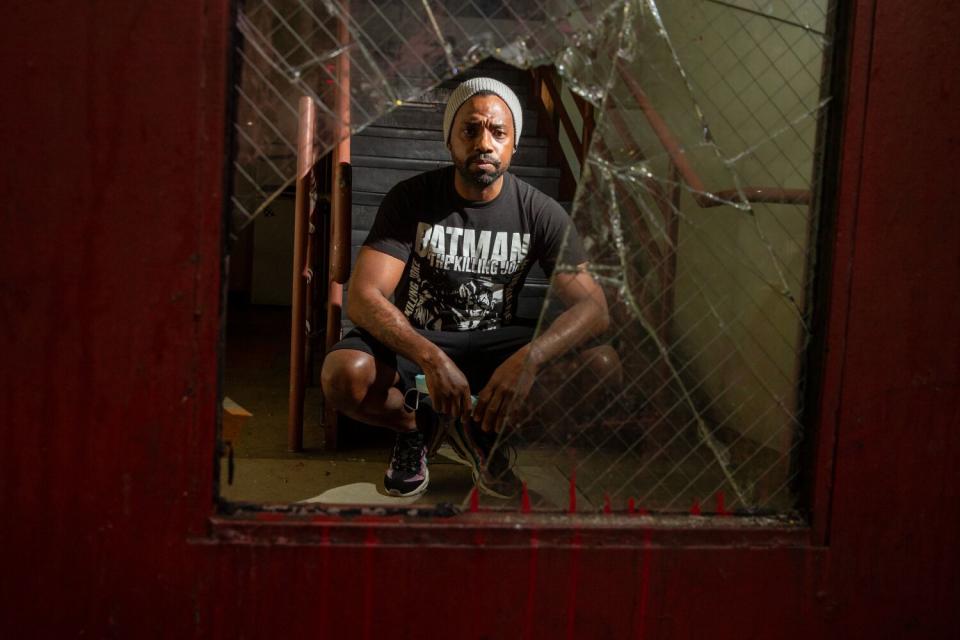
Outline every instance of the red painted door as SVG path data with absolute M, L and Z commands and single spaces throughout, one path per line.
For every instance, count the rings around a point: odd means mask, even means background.
M 653 638 L 956 637 L 951 608 L 960 600 L 957 547 L 960 432 L 958 399 L 960 272 L 954 174 L 959 162 L 955 61 L 960 57 L 960 11 L 953 3 L 857 0 L 851 8 L 841 154 L 816 438 L 810 528 L 786 531 L 731 525 L 639 526 L 614 520 L 400 522 L 364 519 L 236 523 L 215 517 L 214 459 L 225 156 L 224 139 L 230 15 L 227 1 L 192 3 L 19 3 L 7 8 L 1 41 L 6 73 L 1 123 L 4 147 L 0 317 L 2 412 L 0 626 L 8 637 L 648 637 Z

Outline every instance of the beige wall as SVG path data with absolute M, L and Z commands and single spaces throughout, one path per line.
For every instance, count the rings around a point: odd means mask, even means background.
M 815 190 L 814 148 L 821 97 L 820 84 L 823 59 L 826 1 L 790 0 L 776 3 L 736 0 L 743 8 L 762 11 L 772 18 L 701 0 L 676 0 L 658 3 L 672 50 L 647 11 L 633 12 L 635 41 L 629 75 L 638 82 L 710 192 L 749 186 Z M 808 277 L 814 258 L 810 241 L 815 226 L 808 206 L 755 203 L 748 212 L 729 205 L 701 209 L 685 186 L 680 204 L 674 314 L 669 325 L 669 349 L 685 389 L 692 390 L 696 405 L 710 426 L 722 425 L 774 450 L 787 451 L 795 439 L 800 402 L 800 369 L 808 336 L 804 321 Z M 623 168 L 641 160 L 668 191 L 672 186 L 665 149 L 622 81 L 616 83 L 604 106 L 616 108 L 629 126 L 635 141 L 624 141 L 605 113 L 597 131 L 614 155 L 602 157 Z M 589 194 L 581 197 L 588 209 L 575 213 L 581 231 L 589 233 L 592 217 L 602 226 L 605 195 Z M 646 268 L 651 260 L 633 245 L 635 267 Z M 610 239 L 599 235 L 593 239 L 600 247 Z M 644 203 L 650 211 L 656 208 L 649 198 Z M 601 64 L 593 72 L 610 70 Z M 704 122 L 712 138 L 704 137 Z
M 294 218 L 294 199 L 289 196 L 281 196 L 273 201 L 265 212 L 256 218 L 254 225 L 253 262 L 251 302 L 255 304 L 287 306 L 291 304 L 292 290 L 291 276 L 293 256 Z
M 727 206 L 702 210 L 688 194 L 682 198 L 676 290 L 677 310 L 671 328 L 680 359 L 692 359 L 693 377 L 702 378 L 713 406 L 707 415 L 759 442 L 784 452 L 789 447 L 795 431 L 793 417 L 799 409 L 798 376 L 806 335 L 798 309 L 805 310 L 807 277 L 812 262 L 810 210 L 803 206 L 758 204 L 749 213 Z M 742 185 L 808 189 L 813 183 L 816 117 L 803 118 L 820 103 L 821 37 L 798 28 L 704 2 L 685 0 L 661 4 L 663 17 L 683 67 L 724 162 L 706 160 L 712 150 L 700 150 L 697 165 L 710 189 L 734 187 L 735 174 Z M 820 13 L 812 3 L 793 1 L 778 3 L 781 16 L 789 18 L 794 4 L 808 23 L 815 24 Z M 677 117 L 695 118 L 690 112 Z

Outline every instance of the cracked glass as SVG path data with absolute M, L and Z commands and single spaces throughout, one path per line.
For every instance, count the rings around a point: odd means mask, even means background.
M 798 452 L 804 438 L 804 380 L 811 324 L 824 129 L 831 100 L 828 93 L 834 9 L 830 0 L 674 0 L 499 2 L 247 0 L 238 13 L 234 176 L 230 225 L 231 287 L 247 272 L 248 299 L 270 305 L 283 317 L 289 281 L 263 276 L 257 292 L 258 264 L 274 259 L 266 247 L 292 240 L 288 226 L 268 230 L 269 220 L 284 217 L 297 177 L 299 100 L 307 95 L 317 107 L 311 147 L 318 165 L 345 136 L 355 140 L 354 185 L 367 166 L 364 133 L 385 126 L 408 132 L 418 113 L 440 113 L 455 78 L 477 75 L 476 68 L 515 68 L 538 133 L 545 136 L 542 170 L 516 174 L 529 181 L 555 181 L 588 257 L 587 274 L 603 289 L 609 312 L 609 328 L 538 370 L 528 369 L 530 394 L 512 405 L 511 418 L 496 443 L 526 487 L 521 495 L 507 501 L 476 494 L 470 482 L 451 482 L 443 499 L 456 509 L 485 508 L 676 513 L 784 514 L 798 508 Z M 323 402 L 309 372 L 306 416 L 307 460 L 324 461 L 315 470 L 317 491 L 291 495 L 224 490 L 228 498 L 258 502 L 337 501 L 336 490 L 321 481 L 333 467 L 359 460 L 374 485 L 386 459 L 352 458 L 348 448 L 326 454 L 317 436 Z M 261 420 L 274 411 L 255 408 L 264 398 L 287 390 L 232 382 L 256 379 L 266 356 L 234 345 L 227 330 L 226 394 Z M 299 455 L 244 447 L 237 438 L 237 475 L 277 480 Z M 536 303 L 537 333 L 547 330 L 566 307 L 554 289 L 544 286 Z M 315 179 L 316 216 L 329 216 L 331 180 Z M 563 249 L 555 273 L 576 273 Z M 355 219 L 358 205 L 375 210 L 375 203 L 353 196 Z M 381 492 L 368 502 L 391 504 Z M 436 503 L 429 490 L 418 502 Z

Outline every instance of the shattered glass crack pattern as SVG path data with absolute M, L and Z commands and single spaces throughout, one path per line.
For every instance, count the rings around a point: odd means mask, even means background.
M 607 332 L 536 373 L 530 398 L 516 404 L 513 424 L 500 439 L 518 450 L 518 474 L 527 480 L 533 509 L 564 509 L 562 482 L 572 481 L 582 511 L 629 504 L 653 511 L 684 512 L 695 504 L 743 513 L 788 512 L 796 507 L 797 448 L 802 440 L 804 362 L 809 342 L 822 128 L 830 102 L 827 64 L 834 10 L 829 0 L 676 0 L 622 0 L 442 1 L 248 0 L 237 18 L 240 35 L 232 231 L 234 236 L 295 181 L 297 100 L 310 95 L 320 108 L 315 143 L 318 156 L 333 148 L 341 131 L 358 132 L 392 109 L 410 103 L 489 56 L 522 69 L 555 68 L 566 93 L 579 96 L 593 109 L 594 127 L 570 214 L 589 255 L 589 272 L 605 291 L 612 321 Z M 349 63 L 350 118 L 336 113 L 337 60 Z M 551 291 L 544 302 L 539 330 L 544 331 L 564 307 Z M 562 261 L 558 271 L 576 270 Z

